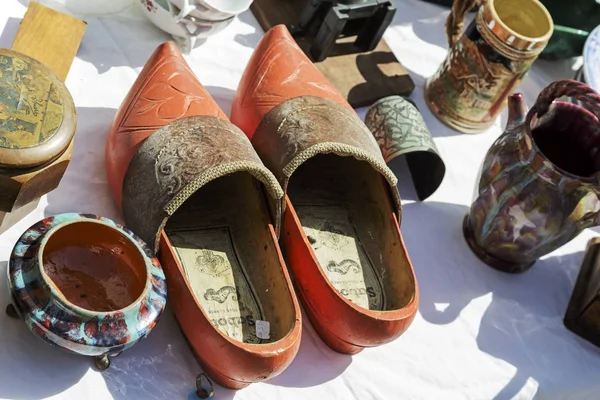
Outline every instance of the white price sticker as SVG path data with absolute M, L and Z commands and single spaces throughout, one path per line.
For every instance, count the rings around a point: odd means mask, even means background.
M 260 339 L 269 339 L 270 337 L 270 323 L 267 321 L 260 320 L 256 320 L 255 323 L 256 332 L 256 336 Z

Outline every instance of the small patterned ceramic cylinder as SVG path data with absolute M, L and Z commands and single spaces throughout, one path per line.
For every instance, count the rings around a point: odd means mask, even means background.
M 425 92 L 427 104 L 436 116 L 443 122 L 452 128 L 465 133 L 477 133 L 485 130 L 493 124 L 497 116 L 506 105 L 507 98 L 523 78 L 546 45 L 553 32 L 553 23 L 550 15 L 544 6 L 537 0 L 489 0 L 479 10 L 476 17 L 460 38 L 451 48 L 446 59 L 435 74 L 427 81 Z
M 166 282 L 161 266 L 145 243 L 130 231 L 108 219 L 87 214 L 76 214 L 72 213 L 49 217 L 35 224 L 22 235 L 13 249 L 9 263 L 8 278 L 13 308 L 8 307 L 9 314 L 16 314 L 25 321 L 31 331 L 48 343 L 77 354 L 96 357 L 98 367 L 102 369 L 109 366 L 108 356 L 119 354 L 146 337 L 156 324 L 166 305 Z
M 436 191 L 442 181 L 445 174 L 445 166 L 431 135 L 420 112 L 411 101 L 399 96 L 390 96 L 379 100 L 370 107 L 365 116 L 365 123 L 376 139 L 386 163 L 392 167 L 392 162 L 401 155 L 405 156 L 419 200 L 424 200 Z

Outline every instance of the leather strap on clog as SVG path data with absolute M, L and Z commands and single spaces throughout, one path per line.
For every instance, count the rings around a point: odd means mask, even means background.
M 140 146 L 128 167 L 123 184 L 123 212 L 127 226 L 157 251 L 160 234 L 170 216 L 193 194 L 209 182 L 229 174 L 242 171 L 250 173 L 265 186 L 276 231 L 279 231 L 283 192 L 274 175 L 264 166 L 244 133 L 228 121 L 208 116 L 196 116 L 180 119 L 157 130 Z
M 252 140 L 254 147 L 265 164 L 275 175 L 286 193 L 290 177 L 299 166 L 314 156 L 331 153 L 341 156 L 351 156 L 358 160 L 367 162 L 387 180 L 399 221 L 401 217 L 400 196 L 396 186 L 397 179 L 391 170 L 387 167 L 377 143 L 372 134 L 356 114 L 335 102 L 324 98 L 309 96 L 301 96 L 283 102 L 269 112 L 260 123 Z

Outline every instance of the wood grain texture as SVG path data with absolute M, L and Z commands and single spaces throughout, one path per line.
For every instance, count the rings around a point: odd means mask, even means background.
M 13 43 L 11 49 L 27 55 L 41 62 L 53 71 L 61 81 L 65 80 L 81 42 L 86 28 L 86 23 L 78 19 L 41 5 L 32 1 L 29 6 Z
M 408 73 L 389 48 L 385 40 L 381 40 L 376 49 L 370 52 L 357 53 L 357 49 L 354 45 L 354 37 L 338 40 L 330 56 L 325 61 L 314 63 L 334 87 L 345 97 L 352 107 L 356 108 L 370 105 L 378 99 L 392 95 L 409 95 L 414 89 L 415 85 Z M 251 9 L 262 28 L 267 31 L 276 25 L 283 24 L 289 26 L 296 24 L 307 1 L 295 0 L 254 0 Z M 309 49 L 311 44 L 308 39 L 299 37 L 295 39 L 306 55 L 312 60 Z
M 0 211 L 5 212 L 10 212 L 18 209 L 48 193 L 56 188 L 59 184 L 71 158 L 73 147 L 73 139 L 65 151 L 55 160 L 41 167 L 37 167 L 30 169 L 5 169 L 0 176 Z
M 589 241 L 581 268 L 574 287 L 564 319 L 565 326 L 574 333 L 600 348 L 600 238 L 594 238 Z

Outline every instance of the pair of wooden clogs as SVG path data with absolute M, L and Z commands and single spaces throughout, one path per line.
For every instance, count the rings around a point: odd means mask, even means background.
M 230 122 L 190 70 L 176 47 L 168 42 L 159 47 L 147 63 L 118 112 L 108 138 L 106 161 L 110 186 L 117 204 L 121 206 L 127 225 L 157 251 L 167 277 L 169 302 L 195 355 L 207 373 L 223 386 L 237 388 L 276 376 L 290 364 L 298 350 L 301 333 L 301 315 L 296 293 L 318 334 L 333 350 L 350 354 L 394 340 L 405 331 L 414 318 L 418 304 L 418 291 L 414 274 L 399 228 L 401 207 L 394 174 L 387 168 L 374 138 L 348 104 L 298 48 L 285 26 L 278 26 L 269 31 L 259 43 L 242 78 L 234 102 Z M 278 245 L 280 239 L 286 262 Z

